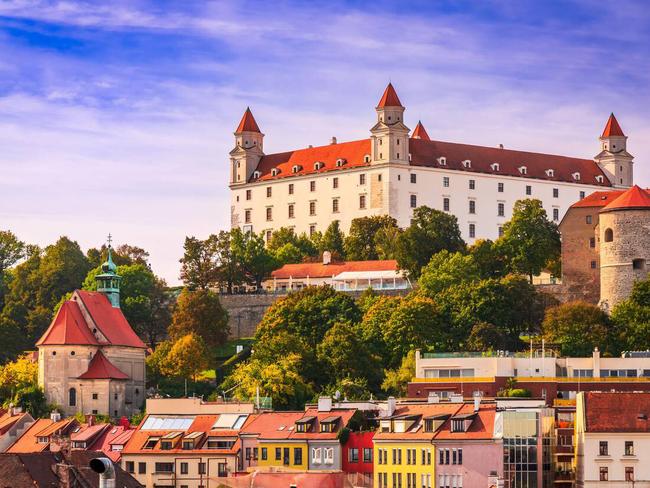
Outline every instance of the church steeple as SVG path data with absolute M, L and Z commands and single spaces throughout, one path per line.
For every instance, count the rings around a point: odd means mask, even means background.
M 101 269 L 102 272 L 95 277 L 97 285 L 97 291 L 104 293 L 115 308 L 120 308 L 120 285 L 121 277 L 117 273 L 117 266 L 112 259 L 112 248 L 111 246 L 112 238 L 109 233 L 108 240 L 108 254 L 107 261 L 102 264 Z

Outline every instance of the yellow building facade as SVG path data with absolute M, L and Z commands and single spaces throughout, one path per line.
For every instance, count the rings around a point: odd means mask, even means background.
M 307 470 L 308 466 L 308 447 L 307 442 L 294 441 L 268 442 L 264 440 L 259 440 L 259 451 L 258 466 L 265 467 L 276 467 L 288 469 L 303 470 Z
M 435 487 L 435 454 L 434 447 L 430 441 L 413 442 L 407 439 L 399 440 L 380 440 L 374 439 L 374 486 L 378 488 L 406 488 Z

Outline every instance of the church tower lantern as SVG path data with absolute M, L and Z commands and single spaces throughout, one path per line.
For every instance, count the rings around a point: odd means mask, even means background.
M 105 294 L 111 304 L 115 308 L 120 308 L 120 285 L 121 277 L 117 273 L 117 265 L 113 262 L 112 257 L 111 237 L 109 233 L 108 242 L 108 256 L 107 261 L 102 264 L 100 273 L 95 278 L 97 285 L 97 291 Z

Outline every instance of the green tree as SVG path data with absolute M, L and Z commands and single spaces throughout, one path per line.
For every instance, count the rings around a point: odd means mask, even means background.
M 196 333 L 190 333 L 176 340 L 171 347 L 167 355 L 166 360 L 161 365 L 162 367 L 161 372 L 167 376 L 175 376 L 188 379 L 195 381 L 198 374 L 208 368 L 208 353 L 204 341 Z
M 504 348 L 508 341 L 501 330 L 493 324 L 486 322 L 478 322 L 473 325 L 466 343 L 466 349 L 470 351 L 474 351 L 478 352 L 487 351 Z
M 415 351 L 411 350 L 402 360 L 400 365 L 398 368 L 387 370 L 385 372 L 385 378 L 382 384 L 382 390 L 391 395 L 402 397 L 406 397 L 408 383 L 412 381 L 415 376 Z
M 480 280 L 480 273 L 472 255 L 459 252 L 451 253 L 446 249 L 432 256 L 428 264 L 422 268 L 421 276 L 418 281 L 420 292 L 426 296 L 430 297 L 434 297 L 439 293 L 453 285 L 460 283 L 476 281 Z
M 17 391 L 15 395 L 10 399 L 9 403 L 21 408 L 25 411 L 30 413 L 34 419 L 47 417 L 50 412 L 50 408 L 47 403 L 45 395 L 42 389 L 38 385 L 33 385 Z M 8 406 L 7 402 L 4 406 Z
M 375 238 L 380 231 L 385 228 L 392 229 L 398 229 L 397 222 L 394 218 L 387 215 L 374 216 L 357 218 L 352 220 L 348 236 L 345 239 L 344 248 L 346 259 L 351 260 L 375 260 L 379 259 Z
M 385 226 L 378 230 L 374 238 L 375 249 L 376 249 L 378 259 L 386 260 L 391 259 L 397 259 L 396 245 L 403 231 L 398 227 Z
M 240 265 L 249 284 L 261 289 L 262 282 L 278 265 L 272 254 L 265 247 L 264 239 L 261 234 L 248 233 L 244 233 L 238 228 L 234 228 L 231 232 L 231 242 L 235 259 Z
M 12 398 L 17 391 L 25 389 L 38 384 L 38 363 L 32 359 L 31 354 L 27 353 L 19 357 L 15 360 L 6 364 L 0 368 L 0 398 Z
M 321 239 L 320 239 L 318 248 L 321 254 L 326 251 L 331 252 L 333 257 L 343 260 L 346 259 L 344 244 L 344 236 L 340 228 L 338 220 L 334 220 L 327 228 Z
M 180 278 L 190 290 L 201 289 L 207 289 L 218 281 L 217 274 L 217 244 L 218 236 L 210 236 L 207 240 L 202 240 L 192 237 L 185 237 L 184 248 L 184 256 L 180 259 L 181 267 L 181 271 Z M 226 247 L 229 249 L 230 245 L 228 240 Z
M 611 315 L 611 321 L 614 325 L 613 337 L 610 341 L 615 343 L 619 350 L 645 350 L 650 349 L 650 279 L 635 281 L 629 298 L 617 304 L 613 309 Z
M 147 377 L 148 383 L 156 384 L 164 374 L 167 362 L 167 358 L 171 350 L 173 343 L 168 340 L 159 343 L 150 355 L 146 357 Z
M 172 322 L 168 331 L 171 340 L 175 342 L 186 335 L 194 333 L 203 340 L 207 347 L 213 348 L 224 344 L 229 334 L 228 317 L 227 313 L 220 303 L 218 296 L 212 291 L 200 289 L 193 291 L 184 288 L 178 298 L 172 317 Z
M 433 255 L 443 250 L 452 252 L 465 250 L 465 244 L 461 237 L 456 217 L 450 214 L 423 206 L 415 209 L 411 225 L 405 231 L 401 233 L 396 243 L 395 255 L 401 269 L 406 270 L 413 279 L 419 277 L 422 267 L 428 263 Z
M 547 309 L 542 325 L 542 331 L 546 340 L 561 344 L 561 351 L 563 356 L 576 357 L 588 356 L 592 353 L 595 347 L 600 347 L 603 351 L 610 347 L 608 321 L 606 314 L 598 306 L 578 301 L 566 303 Z
M 278 267 L 280 267 L 286 264 L 292 264 L 299 263 L 303 261 L 304 257 L 300 249 L 296 245 L 291 243 L 287 243 L 281 247 L 276 250 L 273 254 Z
M 505 276 L 508 271 L 508 265 L 506 258 L 495 243 L 488 239 L 480 239 L 468 248 L 468 252 L 472 259 L 473 265 L 482 279 L 493 278 L 499 278 Z
M 372 287 L 367 287 L 356 300 L 356 302 L 362 314 L 365 314 L 370 307 L 378 300 L 380 296 Z
M 5 280 L 5 272 L 25 256 L 25 244 L 21 241 L 10 231 L 6 231 L 0 230 L 0 310 L 2 310 L 4 303 L 4 297 L 6 285 Z
M 389 356 L 389 347 L 385 340 L 384 333 L 385 327 L 395 311 L 400 305 L 402 301 L 402 297 L 380 296 L 370 306 L 364 314 L 362 321 L 358 325 L 360 336 L 371 352 L 373 354 L 386 360 Z
M 318 396 L 324 395 L 354 401 L 367 400 L 371 398 L 371 389 L 369 388 L 367 379 L 362 377 L 357 378 L 349 377 L 345 377 L 325 387 L 321 393 Z
M 558 260 L 561 250 L 560 235 L 557 225 L 548 219 L 541 201 L 537 199 L 516 200 L 513 210 L 513 217 L 503 226 L 503 236 L 496 242 L 509 263 L 512 271 L 529 277 L 531 284 L 533 276 L 537 275 L 553 261 Z

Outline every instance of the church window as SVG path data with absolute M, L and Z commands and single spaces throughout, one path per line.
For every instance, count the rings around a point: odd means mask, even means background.
M 391 120 L 391 116 L 388 116 L 388 120 L 390 121 Z
M 397 153 L 396 156 L 397 159 L 401 158 L 400 157 L 400 153 Z
M 604 237 L 605 242 L 612 242 L 613 240 L 613 230 L 610 228 L 609 228 L 605 230 Z
M 632 261 L 633 267 L 633 269 L 637 269 L 641 270 L 645 268 L 645 261 L 646 260 L 638 258 L 640 259 L 635 259 Z
M 76 393 L 77 393 L 75 388 L 70 388 L 69 391 L 69 406 L 76 406 Z
M 380 147 L 382 144 L 382 140 L 380 137 L 379 142 Z
M 139 388 L 136 388 L 135 391 L 135 395 L 139 395 Z
M 399 146 L 400 145 L 400 141 L 398 138 L 396 141 L 396 145 Z
M 71 351 L 70 355 L 73 356 L 75 355 L 75 351 Z
M 597 265 L 596 261 L 594 260 L 592 260 L 590 264 L 590 265 L 592 269 L 596 269 Z
M 118 395 L 116 392 L 114 395 L 114 399 L 117 400 L 118 399 Z
M 380 153 L 379 156 L 380 159 L 383 159 L 383 153 Z
M 595 246 L 596 242 L 594 237 L 591 237 L 589 240 L 589 247 L 591 248 L 595 248 Z
M 592 224 L 592 215 L 587 215 L 586 218 L 586 224 Z

